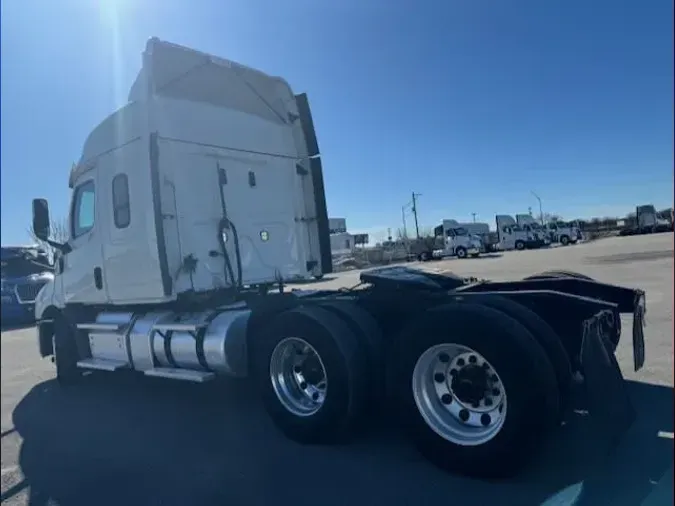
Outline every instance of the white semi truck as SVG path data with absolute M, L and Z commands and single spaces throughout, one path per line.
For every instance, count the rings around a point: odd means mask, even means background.
M 602 434 L 621 432 L 630 422 L 630 406 L 616 362 L 609 361 L 621 335 L 619 314 L 632 313 L 635 369 L 644 365 L 644 291 L 599 283 L 572 273 L 548 272 L 513 282 L 493 282 L 427 273 L 403 267 L 390 267 L 361 273 L 359 287 L 336 290 L 288 291 L 285 282 L 316 277 L 331 271 L 329 231 L 319 149 L 306 95 L 295 95 L 285 81 L 235 63 L 153 38 L 147 43 L 141 69 L 125 106 L 108 117 L 91 132 L 67 183 L 72 191 L 68 242 L 50 244 L 58 250 L 54 278 L 40 290 L 35 302 L 40 355 L 53 358 L 59 383 L 71 389 L 87 379 L 86 371 L 133 371 L 141 375 L 201 383 L 219 376 L 249 377 L 256 386 L 265 409 L 280 431 L 297 442 L 319 444 L 345 440 L 359 432 L 365 418 L 386 407 L 398 419 L 422 454 L 442 468 L 476 476 L 504 476 L 515 473 L 541 436 L 564 421 L 571 407 L 573 377 L 581 377 L 591 402 L 588 410 L 602 421 Z M 33 200 L 33 230 L 40 240 L 50 240 L 49 211 L 45 199 Z
M 544 229 L 548 232 L 551 242 L 560 244 L 564 246 L 577 243 L 582 237 L 580 229 L 574 222 L 569 222 L 557 221 L 545 224 Z
M 500 249 L 505 251 L 514 250 L 536 249 L 547 245 L 546 239 L 530 229 L 526 230 L 521 226 L 517 222 L 511 215 L 496 215 L 496 223 Z
M 641 205 L 636 207 L 635 219 L 628 220 L 629 224 L 620 231 L 620 235 L 627 235 L 646 234 L 666 232 L 671 232 L 674 230 L 673 223 L 666 219 L 660 218 L 653 204 Z
M 488 223 L 480 222 L 459 222 L 458 226 L 467 230 L 467 232 L 471 235 L 477 236 L 481 242 L 481 252 L 491 252 L 496 251 L 499 247 L 499 238 L 497 233 L 490 230 L 490 227 Z
M 469 233 L 465 228 L 459 227 L 457 223 L 452 220 L 443 220 L 442 224 L 434 228 L 434 236 L 420 243 L 422 247 L 417 254 L 417 259 L 420 261 L 438 260 L 450 257 L 456 257 L 462 259 L 466 258 L 470 256 L 475 258 L 479 256 L 482 248 L 480 238 Z
M 540 246 L 549 246 L 551 242 L 548 231 L 536 220 L 529 214 L 516 214 L 516 223 L 525 231 L 541 242 Z
M 418 254 L 419 261 L 426 261 L 434 259 L 440 259 L 455 256 L 461 259 L 470 257 L 478 257 L 482 249 L 481 239 L 474 234 L 472 234 L 465 228 L 460 226 L 458 222 L 454 220 L 443 220 L 441 224 L 434 228 L 435 247 L 425 249 Z

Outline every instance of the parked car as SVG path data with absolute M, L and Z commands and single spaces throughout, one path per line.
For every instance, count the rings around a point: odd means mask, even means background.
M 34 302 L 39 291 L 49 280 L 53 279 L 53 267 L 49 260 L 48 255 L 37 246 L 4 246 L 0 248 L 1 300 L 1 317 L 3 325 L 21 323 L 29 323 L 34 321 Z

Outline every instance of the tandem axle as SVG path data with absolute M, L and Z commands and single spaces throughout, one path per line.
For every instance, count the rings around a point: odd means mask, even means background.
M 514 282 L 486 282 L 392 267 L 362 273 L 360 286 L 344 291 L 288 292 L 254 296 L 234 304 L 188 312 L 165 308 L 97 312 L 91 321 L 81 321 L 87 311 L 70 307 L 39 323 L 41 354 L 54 355 L 59 382 L 70 384 L 81 382 L 84 370 L 135 370 L 143 375 L 202 383 L 219 376 L 248 377 L 256 383 L 267 411 L 284 434 L 296 441 L 315 444 L 343 441 L 358 432 L 364 417 L 383 401 L 392 406 L 417 447 L 428 459 L 447 469 L 476 476 L 501 476 L 514 472 L 536 439 L 563 420 L 570 409 L 574 377 L 583 377 L 592 415 L 611 421 L 618 433 L 630 425 L 633 415 L 613 353 L 621 335 L 620 313 L 633 314 L 634 367 L 644 366 L 644 292 L 599 283 L 572 273 L 551 272 Z M 544 415 L 532 420 L 527 413 L 535 403 Z

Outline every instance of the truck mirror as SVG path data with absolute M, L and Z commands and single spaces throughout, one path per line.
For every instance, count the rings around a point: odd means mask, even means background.
M 33 199 L 32 204 L 32 220 L 33 232 L 37 238 L 44 241 L 48 240 L 51 233 L 50 226 L 50 221 L 48 203 L 46 199 Z

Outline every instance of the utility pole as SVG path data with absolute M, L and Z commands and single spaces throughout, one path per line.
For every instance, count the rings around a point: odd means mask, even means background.
M 474 213 L 470 213 L 472 214 L 473 222 L 474 223 L 476 223 L 476 217 L 477 213 L 473 212 Z
M 419 231 L 418 217 L 417 208 L 417 197 L 421 196 L 421 194 L 413 192 L 412 193 L 412 211 L 414 216 L 416 232 L 416 238 L 418 239 L 420 238 Z
M 536 199 L 538 200 L 539 206 L 539 212 L 540 222 L 543 226 L 544 222 L 543 217 L 542 202 L 540 197 L 533 191 L 531 191 L 531 192 Z
M 407 234 L 406 215 L 406 211 L 407 205 L 401 207 L 402 214 L 403 234 L 403 238 L 407 240 Z

